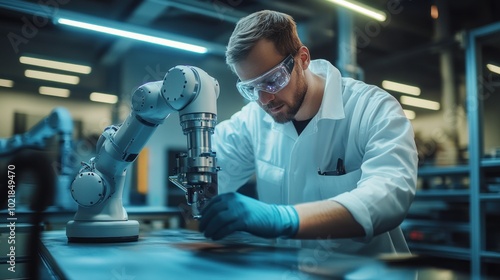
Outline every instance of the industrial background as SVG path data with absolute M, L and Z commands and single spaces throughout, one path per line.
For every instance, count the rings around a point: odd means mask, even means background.
M 221 92 L 218 102 L 218 121 L 227 119 L 246 103 L 235 88 L 236 77 L 225 64 L 224 50 L 235 24 L 240 18 L 258 10 L 267 9 L 288 13 L 295 19 L 302 42 L 309 48 L 313 59 L 320 58 L 329 60 L 344 74 L 384 88 L 400 101 L 414 127 L 420 160 L 418 194 L 403 228 L 412 251 L 445 258 L 474 272 L 498 273 L 500 257 L 500 131 L 498 124 L 500 113 L 496 107 L 500 100 L 500 0 L 358 0 L 363 4 L 384 13 L 387 17 L 381 21 L 358 14 L 327 0 L 293 1 L 233 0 L 229 1 L 171 0 L 46 0 L 30 1 L 0 0 L 0 138 L 8 138 L 28 131 L 56 107 L 65 107 L 72 114 L 74 147 L 72 161 L 77 165 L 93 156 L 96 141 L 105 126 L 122 122 L 129 113 L 131 93 L 139 86 L 147 82 L 161 80 L 167 71 L 174 66 L 187 64 L 201 67 L 220 82 Z M 125 202 L 129 206 L 177 207 L 183 196 L 167 180 L 175 160 L 174 155 L 185 148 L 185 140 L 176 117 L 169 117 L 147 144 L 145 151 L 128 174 Z M 206 47 L 206 53 L 197 53 L 150 43 L 74 27 L 64 23 L 61 19 L 73 20 Z M 28 57 L 85 65 L 90 71 L 71 74 L 77 82 L 63 83 L 30 77 L 30 71 L 46 70 L 45 66 L 37 66 L 24 61 Z M 385 85 L 385 80 L 417 87 L 418 94 L 404 93 Z M 407 103 L 408 97 L 423 99 L 438 107 L 431 108 Z M 25 196 L 19 198 L 19 205 L 32 206 L 33 191 L 27 189 Z M 91 100 L 91 94 L 95 92 L 113 96 L 117 100 L 105 101 Z M 50 158 L 57 154 L 57 140 L 52 139 L 47 149 Z M 174 219 L 168 226 L 186 226 L 183 221 Z M 53 73 L 64 74 L 69 72 L 52 69 Z M 478 47 L 471 52 L 471 44 L 478 42 Z

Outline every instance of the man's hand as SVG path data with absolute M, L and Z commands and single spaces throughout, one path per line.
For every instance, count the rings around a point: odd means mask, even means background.
M 202 212 L 202 216 L 199 226 L 199 230 L 204 233 L 205 237 L 217 240 L 222 238 L 236 231 L 244 231 L 264 238 L 287 237 L 292 237 L 297 233 L 299 225 L 299 220 L 298 215 L 294 207 L 289 205 L 281 205 L 267 204 L 238 193 L 226 193 L 215 197 L 206 205 Z

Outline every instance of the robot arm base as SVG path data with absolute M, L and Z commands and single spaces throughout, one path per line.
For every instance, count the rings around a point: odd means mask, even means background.
M 128 242 L 137 241 L 139 234 L 139 222 L 132 220 L 126 221 L 101 222 L 97 221 L 68 221 L 66 228 L 66 233 L 69 242 L 78 243 L 95 243 Z

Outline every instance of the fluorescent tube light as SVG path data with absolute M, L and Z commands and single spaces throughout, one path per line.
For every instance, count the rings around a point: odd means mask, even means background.
M 90 95 L 90 100 L 97 102 L 99 102 L 113 104 L 117 103 L 118 99 L 119 98 L 115 95 L 103 93 L 96 92 L 92 92 Z
M 338 0 L 327 0 L 329 1 L 362 14 L 369 17 L 382 22 L 386 20 L 386 15 L 385 13 L 358 2 L 354 1 Z
M 70 90 L 62 88 L 49 87 L 45 86 L 41 86 L 40 88 L 39 86 L 39 93 L 43 95 L 46 95 L 60 97 L 66 98 L 70 96 Z
M 418 96 L 422 93 L 419 87 L 412 86 L 400 83 L 384 80 L 382 83 L 382 87 L 385 89 L 395 91 L 412 95 Z
M 25 76 L 31 78 L 45 80 L 57 82 L 62 83 L 71 84 L 75 85 L 79 83 L 79 77 L 71 75 L 58 74 L 54 73 L 47 72 L 34 70 L 25 70 Z
M 58 23 L 71 26 L 99 32 L 137 40 L 151 43 L 166 46 L 180 49 L 193 52 L 200 53 L 207 53 L 207 48 L 195 45 L 166 39 L 142 34 L 108 27 L 97 25 L 79 21 L 72 20 L 64 18 L 60 18 L 56 20 Z
M 495 74 L 500 74 L 500 67 L 493 64 L 487 64 L 486 67 L 492 72 L 497 73 Z
M 433 101 L 418 98 L 406 96 L 401 96 L 399 101 L 403 104 L 416 107 L 423 108 L 431 110 L 439 110 L 440 108 L 440 103 Z
M 408 110 L 404 109 L 403 111 L 407 118 L 411 120 L 414 119 L 415 119 L 416 115 L 414 111 L 410 110 Z
M 83 65 L 69 63 L 37 58 L 26 56 L 22 56 L 18 59 L 21 63 L 31 65 L 49 68 L 61 70 L 78 73 L 85 74 L 89 74 L 91 71 L 91 67 Z
M 14 82 L 11 80 L 4 79 L 0 79 L 0 86 L 3 87 L 7 87 L 12 88 L 14 86 Z

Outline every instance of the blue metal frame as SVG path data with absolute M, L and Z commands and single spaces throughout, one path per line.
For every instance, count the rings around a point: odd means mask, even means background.
M 500 33 L 500 22 L 472 30 L 467 34 L 466 63 L 467 113 L 469 132 L 469 155 L 470 177 L 470 224 L 471 230 L 470 234 L 471 270 L 471 274 L 474 279 L 481 277 L 481 258 L 485 249 L 485 231 L 484 212 L 481 203 L 481 199 L 480 192 L 482 180 L 481 171 L 481 165 L 483 153 L 483 140 L 482 103 L 480 96 L 481 89 L 478 84 L 478 78 L 482 76 L 482 73 L 480 49 L 477 40 L 483 37 L 491 35 L 495 33 Z

